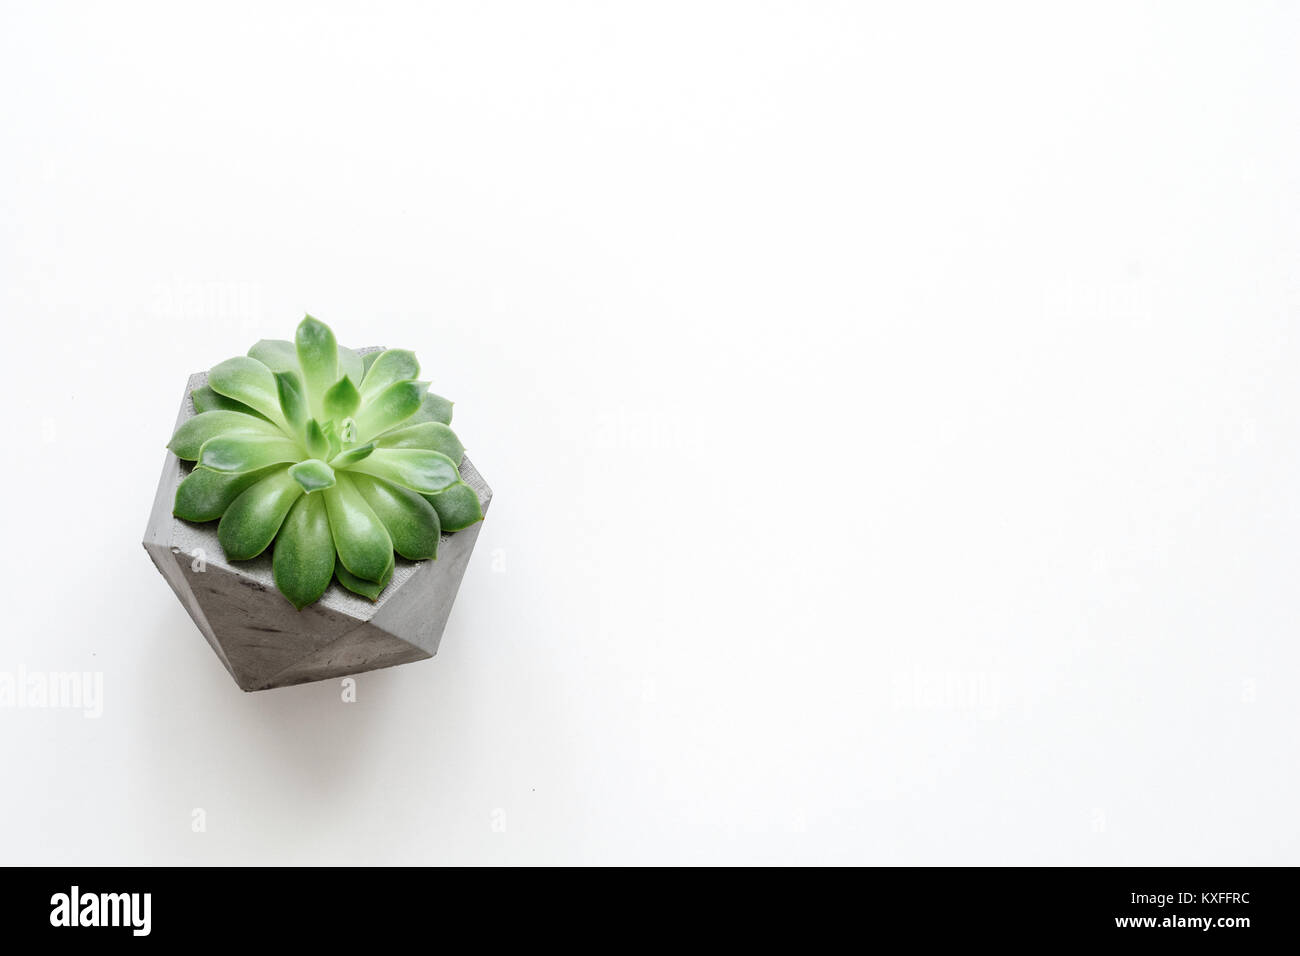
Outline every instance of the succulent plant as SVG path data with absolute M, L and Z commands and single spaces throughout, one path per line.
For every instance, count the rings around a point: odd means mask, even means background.
M 413 352 L 393 349 L 363 355 L 338 345 L 330 328 L 309 315 L 298 325 L 294 342 L 262 339 L 243 355 L 212 367 L 207 384 L 191 392 L 196 414 L 178 428 L 167 448 L 196 466 L 177 488 L 173 513 L 193 523 L 219 520 L 218 538 L 228 560 L 251 560 L 271 548 L 276 588 L 300 610 L 320 598 L 334 579 L 353 592 L 376 601 L 393 575 L 396 555 L 413 561 L 436 558 L 441 533 L 460 530 L 483 518 L 477 494 L 460 480 L 458 467 L 465 449 L 450 428 L 452 403 L 429 392 Z

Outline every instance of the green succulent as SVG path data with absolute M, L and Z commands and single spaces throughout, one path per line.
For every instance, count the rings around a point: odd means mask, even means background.
M 278 588 L 299 610 L 319 599 L 334 579 L 353 592 L 376 601 L 392 577 L 396 555 L 412 560 L 435 559 L 441 534 L 466 528 L 483 518 L 477 494 L 460 479 L 458 468 L 464 449 L 451 429 L 452 403 L 429 392 L 413 352 L 393 349 L 363 355 L 338 345 L 330 328 L 309 315 L 297 327 L 295 341 L 261 340 L 247 352 L 211 368 L 207 384 L 191 392 L 196 414 L 178 428 L 167 447 L 180 459 L 197 463 L 177 489 L 173 514 L 192 523 L 219 520 L 217 535 L 228 560 L 254 559 L 273 546 L 273 573 Z

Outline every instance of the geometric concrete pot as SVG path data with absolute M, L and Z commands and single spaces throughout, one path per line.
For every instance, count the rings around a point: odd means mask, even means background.
M 334 678 L 429 658 L 435 654 L 482 523 L 442 536 L 436 560 L 412 562 L 397 557 L 392 579 L 376 603 L 332 583 L 320 599 L 299 612 L 274 586 L 270 550 L 251 561 L 227 562 L 217 536 L 217 521 L 197 525 L 174 517 L 172 511 L 177 486 L 193 467 L 168 451 L 144 540 L 144 547 L 236 683 L 247 692 Z M 493 493 L 466 457 L 460 462 L 460 478 L 477 492 L 485 515 Z M 176 427 L 195 414 L 191 391 L 207 383 L 207 372 L 189 377 Z

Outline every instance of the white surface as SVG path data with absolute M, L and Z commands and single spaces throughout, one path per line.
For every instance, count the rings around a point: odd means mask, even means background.
M 1300 341 L 1300 129 L 1297 7 L 1268 4 L 925 6 L 812 3 L 464 4 L 283 8 L 6 3 L 0 18 L 0 306 L 6 341 L 2 671 L 103 671 L 103 717 L 56 709 L 0 709 L 0 861 L 8 863 L 533 863 L 540 862 L 1299 863 L 1297 801 Z M 184 378 L 267 337 L 286 337 L 305 309 L 332 323 L 344 343 L 410 346 L 457 408 L 457 429 L 497 494 L 437 659 L 360 679 L 354 705 L 331 683 L 249 696 L 237 691 L 139 545 Z

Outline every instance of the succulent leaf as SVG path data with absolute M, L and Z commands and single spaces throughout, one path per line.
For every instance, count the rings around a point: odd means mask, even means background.
M 376 448 L 369 456 L 348 466 L 348 470 L 368 475 L 404 487 L 422 494 L 438 494 L 459 480 L 457 466 L 446 455 L 425 449 L 405 448 Z
M 429 421 L 435 421 L 447 425 L 451 424 L 452 418 L 453 402 L 432 393 L 425 393 L 419 409 L 408 419 L 402 423 L 403 427 Z
M 301 432 L 310 416 L 307 401 L 298 373 L 294 371 L 279 371 L 274 373 L 277 384 L 278 399 L 283 416 L 295 435 Z
M 338 346 L 338 364 L 340 377 L 349 377 L 355 384 L 363 381 L 365 373 L 365 365 L 362 356 L 354 350 L 343 346 Z
M 419 365 L 413 352 L 400 349 L 391 349 L 378 353 L 368 367 L 361 385 L 361 394 L 366 401 L 371 401 L 390 386 L 399 382 L 415 379 L 419 373 Z
M 327 390 L 324 397 L 323 412 L 332 419 L 339 420 L 352 416 L 357 410 L 361 403 L 361 395 L 349 377 L 345 376 Z
M 235 474 L 218 472 L 202 467 L 195 468 L 178 486 L 173 507 L 174 515 L 185 520 L 196 522 L 205 522 L 219 519 L 233 501 L 246 489 L 268 475 L 276 466 L 271 469 Z
M 320 598 L 331 582 L 335 569 L 335 554 L 324 496 L 307 494 L 295 500 L 276 537 L 273 558 L 273 575 L 277 587 L 299 610 Z
M 296 443 L 286 437 L 251 434 L 228 434 L 208 439 L 202 446 L 198 459 L 199 464 L 219 472 L 243 473 L 260 469 L 273 464 L 297 462 L 302 456 L 301 449 Z
M 344 469 L 369 456 L 374 450 L 377 445 L 373 442 L 369 442 L 341 454 L 332 460 L 332 468 Z
M 258 556 L 271 544 L 292 505 L 303 493 L 301 486 L 289 475 L 288 467 L 276 470 L 242 492 L 225 511 L 218 525 L 218 538 L 227 557 L 232 560 L 246 560 Z
M 326 462 L 316 459 L 309 459 L 290 466 L 289 473 L 307 494 L 325 489 L 335 484 L 336 478 L 334 470 Z
M 391 579 L 395 564 L 390 562 L 387 573 L 377 582 L 368 581 L 351 574 L 347 569 L 340 564 L 336 564 L 335 572 L 340 584 L 349 590 L 368 598 L 372 601 L 376 601 Z
M 336 424 L 332 421 L 327 421 L 321 426 L 326 439 L 327 447 L 327 453 L 324 459 L 332 461 L 342 452 L 342 444 Z
M 242 435 L 253 434 L 274 437 L 283 437 L 278 428 L 263 418 L 235 411 L 217 409 L 200 413 L 182 424 L 177 430 L 167 447 L 180 459 L 188 461 L 197 461 L 203 444 L 209 439 L 222 435 Z
M 403 448 L 421 448 L 442 453 L 458 465 L 464 454 L 464 447 L 451 429 L 445 424 L 430 421 L 391 430 L 382 434 L 376 442 L 380 447 Z
M 192 390 L 191 396 L 197 413 L 216 410 L 238 411 L 265 420 L 265 416 L 251 407 L 243 403 L 227 397 L 216 392 L 208 385 L 204 385 Z
M 437 513 L 430 503 L 418 494 L 363 474 L 352 474 L 350 478 L 386 528 L 396 553 L 410 560 L 435 559 L 441 535 L 441 524 Z
M 323 323 L 308 314 L 298 326 L 295 339 L 298 362 L 302 372 L 307 395 L 313 416 L 318 418 L 322 416 L 324 397 L 329 388 L 338 380 L 338 348 L 333 332 Z
M 314 419 L 309 419 L 305 429 L 306 452 L 313 458 L 324 459 L 329 457 L 330 446 L 326 436 L 319 423 Z
M 208 383 L 215 392 L 251 407 L 279 426 L 288 430 L 280 408 L 278 390 L 274 374 L 259 361 L 242 355 L 220 363 L 210 371 Z
M 345 473 L 338 473 L 336 485 L 322 492 L 325 498 L 333 540 L 341 563 L 351 573 L 362 579 L 379 582 L 392 560 L 392 542 L 382 523 Z
M 478 494 L 462 481 L 454 484 L 438 494 L 424 496 L 437 512 L 444 532 L 453 532 L 462 530 L 483 519 L 483 515 Z
M 364 407 L 354 416 L 359 440 L 366 441 L 405 421 L 418 411 L 429 383 L 412 381 L 403 381 L 391 385 L 366 403 Z
M 248 350 L 248 357 L 258 360 L 273 372 L 290 371 L 298 372 L 299 368 L 296 349 L 294 343 L 284 340 L 276 340 L 262 339 Z
M 173 511 L 178 518 L 197 522 L 219 520 L 217 535 L 228 560 L 249 560 L 274 545 L 272 564 L 277 587 L 299 610 L 319 599 L 332 582 L 375 601 L 394 575 L 396 556 L 409 560 L 435 559 L 441 534 L 463 528 L 483 518 L 477 495 L 460 480 L 457 468 L 465 449 L 449 426 L 453 403 L 429 392 L 413 353 L 398 348 L 362 354 L 339 346 L 330 328 L 308 315 L 298 326 L 293 341 L 262 339 L 245 354 L 220 363 L 209 372 L 208 384 L 191 391 L 196 413 L 177 429 L 168 446 L 181 459 L 198 463 L 177 487 Z

